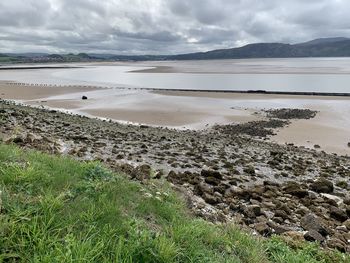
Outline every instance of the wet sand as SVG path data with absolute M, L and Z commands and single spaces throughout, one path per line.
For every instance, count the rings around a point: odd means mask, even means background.
M 91 87 L 69 86 L 62 86 L 58 87 L 54 86 L 34 85 L 19 85 L 14 83 L 2 82 L 0 80 L 0 98 L 5 99 L 18 100 L 22 100 L 26 101 L 31 100 L 38 100 L 47 98 L 51 96 L 73 93 L 81 92 L 82 93 L 98 89 Z
M 307 108 L 319 111 L 316 118 L 309 120 L 301 120 L 293 121 L 289 126 L 282 129 L 271 140 L 280 143 L 291 143 L 312 148 L 317 144 L 326 152 L 350 155 L 350 149 L 347 145 L 350 140 L 350 98 L 342 97 L 308 96 L 280 95 L 250 94 L 207 92 L 175 91 L 157 91 L 118 89 L 105 89 L 89 87 L 71 86 L 56 87 L 52 86 L 25 86 L 12 84 L 0 83 L 0 98 L 18 100 L 31 105 L 41 105 L 53 108 L 65 110 L 85 115 L 111 119 L 119 121 L 158 126 L 165 126 L 175 128 L 204 129 L 216 124 L 242 123 L 263 118 L 259 114 L 255 114 L 263 109 L 280 108 L 286 107 L 293 108 Z M 86 95 L 88 100 L 81 100 L 81 95 Z
M 305 64 L 303 58 L 283 59 L 284 58 L 274 59 L 264 59 L 249 59 L 215 60 L 204 60 L 174 61 L 152 61 L 131 63 L 125 62 L 124 65 L 127 64 L 135 66 L 148 67 L 147 69 L 143 69 L 131 71 L 137 73 L 182 73 L 205 74 L 323 74 L 349 74 L 350 72 L 349 64 L 344 60 L 338 59 L 337 64 L 332 63 L 333 58 L 314 58 L 308 60 L 309 64 Z M 291 64 L 283 63 L 286 61 L 291 62 Z

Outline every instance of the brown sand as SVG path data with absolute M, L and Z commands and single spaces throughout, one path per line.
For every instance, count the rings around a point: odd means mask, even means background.
M 272 140 L 281 143 L 291 143 L 312 148 L 316 144 L 321 145 L 321 150 L 350 155 L 350 149 L 347 145 L 350 140 L 350 119 L 343 119 L 340 112 L 323 105 L 330 101 L 350 103 L 350 98 L 342 97 L 307 96 L 250 94 L 179 91 L 143 91 L 129 95 L 114 95 L 116 101 L 132 98 L 132 102 L 124 103 L 115 107 L 106 107 L 105 100 L 92 98 L 86 101 L 68 98 L 70 93 L 87 92 L 99 89 L 95 88 L 75 86 L 58 87 L 50 86 L 28 86 L 0 83 L 0 98 L 19 100 L 32 105 L 41 105 L 68 110 L 79 113 L 122 121 L 146 124 L 150 125 L 176 127 L 183 127 L 201 129 L 216 124 L 240 123 L 255 120 L 260 117 L 252 114 L 258 109 L 249 108 L 245 109 L 233 109 L 227 106 L 227 101 L 237 102 L 257 100 L 266 102 L 267 108 L 270 100 L 288 99 L 292 102 L 303 100 L 314 101 L 313 105 L 303 105 L 308 108 L 319 111 L 316 118 L 309 120 L 301 120 L 295 121 L 288 127 L 280 130 Z M 51 99 L 49 97 L 68 94 L 66 99 Z M 350 112 L 349 107 L 344 109 L 344 116 L 348 116 Z M 107 90 L 106 97 L 109 94 Z
M 0 98 L 4 99 L 23 100 L 27 101 L 28 100 L 37 100 L 46 98 L 52 96 L 60 95 L 64 94 L 82 92 L 87 92 L 98 88 L 89 87 L 73 86 L 46 86 L 42 85 L 38 86 L 34 85 L 18 85 L 14 83 L 13 84 L 6 82 L 0 82 Z
M 269 94 L 243 93 L 218 92 L 193 91 L 180 91 L 176 90 L 176 91 L 167 90 L 161 91 L 162 90 L 151 91 L 153 93 L 166 96 L 187 97 L 210 98 L 226 99 L 249 100 L 265 100 L 267 101 L 273 99 L 283 99 L 300 100 L 304 99 L 311 100 L 348 100 L 350 104 L 350 97 L 332 96 L 323 96 L 301 95 L 291 95 Z

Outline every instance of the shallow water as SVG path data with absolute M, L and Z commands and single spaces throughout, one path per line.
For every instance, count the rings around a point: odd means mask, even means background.
M 66 85 L 71 84 L 117 87 L 151 88 L 164 89 L 219 90 L 256 90 L 279 91 L 330 92 L 350 93 L 350 58 L 303 58 L 301 59 L 273 59 L 237 60 L 194 61 L 125 63 L 86 65 L 82 68 L 66 69 L 49 69 L 27 70 L 0 71 L 0 80 L 8 80 L 29 83 Z M 173 67 L 175 72 L 165 73 L 129 72 L 136 70 L 148 69 L 159 66 Z

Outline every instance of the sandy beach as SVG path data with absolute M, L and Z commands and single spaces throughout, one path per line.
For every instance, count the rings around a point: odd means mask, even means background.
M 350 149 L 347 144 L 350 140 L 349 132 L 350 128 L 350 109 L 349 104 L 350 98 L 340 97 L 276 95 L 227 93 L 213 92 L 171 91 L 156 91 L 125 89 L 72 86 L 16 85 L 18 84 L 1 82 L 0 87 L 1 98 L 20 101 L 27 104 L 38 106 L 40 105 L 68 111 L 93 117 L 107 118 L 125 123 L 133 123 L 184 129 L 204 129 L 217 124 L 223 125 L 234 123 L 242 123 L 262 119 L 260 112 L 265 109 L 278 108 L 306 108 L 318 111 L 316 118 L 308 120 L 296 120 L 286 127 L 279 130 L 276 135 L 269 139 L 282 144 L 290 143 L 311 148 L 318 145 L 326 152 L 344 155 L 350 154 Z M 81 100 L 82 95 L 88 96 L 88 100 Z

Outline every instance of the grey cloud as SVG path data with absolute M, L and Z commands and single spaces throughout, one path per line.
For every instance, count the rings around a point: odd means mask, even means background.
M 88 0 L 12 0 L 0 2 L 0 52 L 27 52 L 31 51 L 52 52 L 102 52 L 126 54 L 170 54 L 208 50 L 218 48 L 228 48 L 252 42 L 292 42 L 305 41 L 316 37 L 339 36 L 350 36 L 350 17 L 347 12 L 350 8 L 350 2 L 343 0 L 286 0 L 282 1 L 274 0 L 151 0 L 106 0 L 102 1 Z

